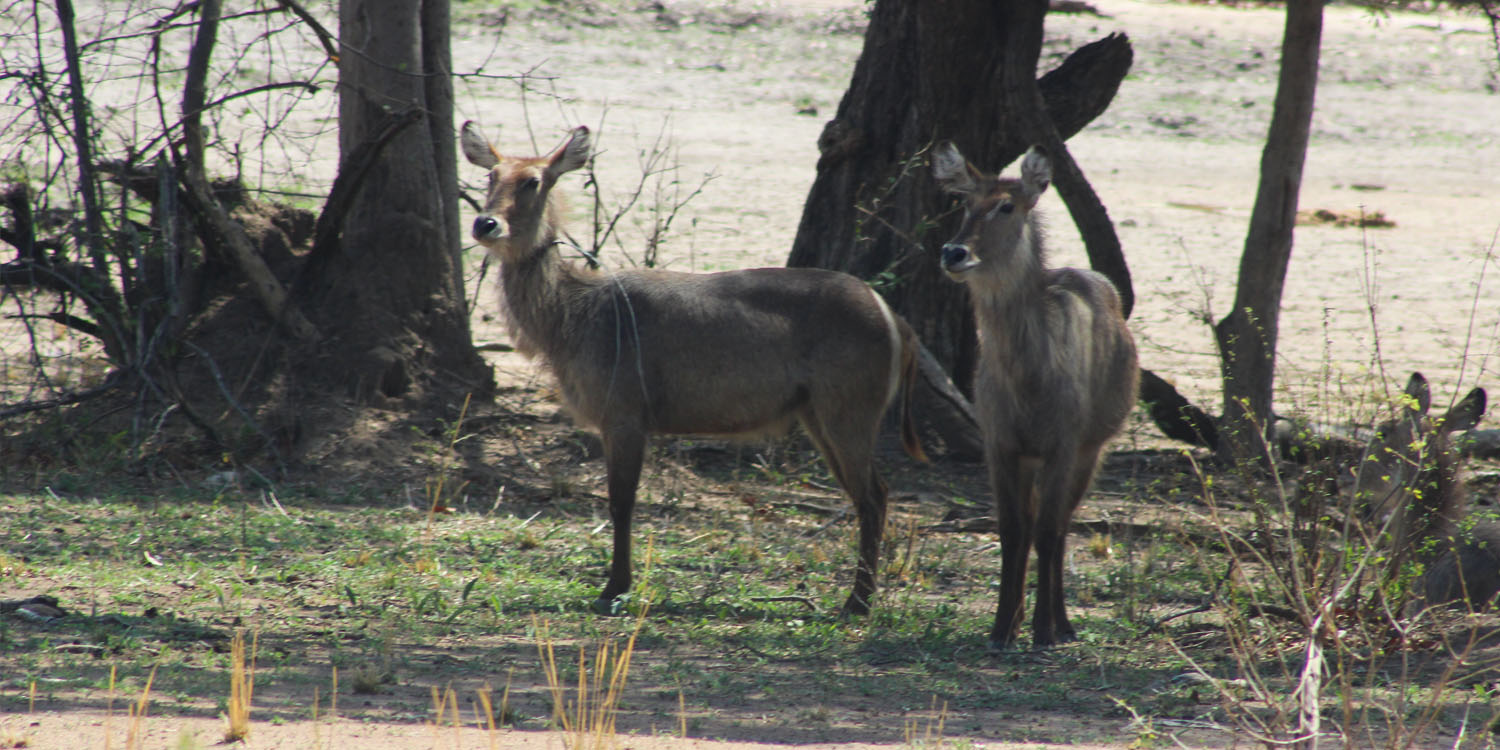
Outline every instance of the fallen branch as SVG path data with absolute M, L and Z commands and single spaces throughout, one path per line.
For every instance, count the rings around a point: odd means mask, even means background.
M 936 432 L 946 445 L 950 456 L 962 460 L 977 461 L 983 457 L 983 436 L 972 404 L 956 387 L 942 366 L 926 346 L 918 342 L 918 375 L 924 387 L 917 391 L 918 410 L 924 423 Z
M 118 387 L 122 378 L 118 375 L 119 371 L 113 371 L 101 385 L 80 391 L 73 391 L 51 399 L 24 402 L 0 408 L 0 420 L 7 419 L 29 413 L 58 408 L 90 400 L 103 395 Z

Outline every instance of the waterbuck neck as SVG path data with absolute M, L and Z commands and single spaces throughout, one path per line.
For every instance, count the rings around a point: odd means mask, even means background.
M 1015 236 L 996 236 L 986 233 L 981 240 L 992 247 L 1011 247 L 1009 252 L 985 253 L 984 265 L 969 283 L 978 321 L 991 345 L 1000 351 L 1027 351 L 1043 345 L 1047 332 L 1044 312 L 1048 306 L 1048 276 L 1044 263 L 1045 254 L 1042 234 L 1033 214 L 1010 230 Z
M 527 355 L 541 355 L 550 360 L 556 359 L 567 347 L 571 338 L 568 333 L 578 312 L 572 308 L 586 303 L 578 292 L 596 285 L 600 275 L 565 262 L 560 257 L 559 244 L 549 226 L 548 240 L 520 259 L 501 263 L 501 282 L 508 314 L 508 325 L 517 348 Z

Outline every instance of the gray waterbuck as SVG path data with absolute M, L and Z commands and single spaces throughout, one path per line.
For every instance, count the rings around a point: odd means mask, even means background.
M 1354 508 L 1388 545 L 1387 576 L 1400 576 L 1408 560 L 1422 563 L 1423 574 L 1412 582 L 1408 614 L 1427 606 L 1457 601 L 1482 609 L 1500 592 L 1500 525 L 1493 521 L 1467 522 L 1469 496 L 1460 477 L 1461 456 L 1450 434 L 1475 428 L 1487 408 L 1487 393 L 1481 388 L 1474 388 L 1440 417 L 1429 416 L 1431 397 L 1429 384 L 1420 373 L 1412 373 L 1404 390 L 1405 397 L 1396 417 L 1378 426 L 1354 473 Z
M 1137 352 L 1123 316 L 1118 292 L 1105 277 L 1088 269 L 1046 268 L 1042 233 L 1034 208 L 1051 181 L 1049 158 L 1035 147 L 1024 156 L 1020 180 L 987 174 L 971 165 L 950 142 L 934 151 L 931 169 L 942 188 L 963 198 L 963 219 L 956 236 L 942 247 L 941 263 L 948 276 L 969 286 L 981 343 L 974 401 L 985 437 L 986 460 L 995 497 L 1002 552 L 1001 584 L 990 648 L 1013 648 L 1022 620 L 1027 566 L 1033 545 L 1038 557 L 1037 593 L 1032 624 L 1034 645 L 1041 648 L 1077 638 L 1065 610 L 1062 579 L 1066 536 L 1072 515 L 1091 484 L 1104 444 L 1118 432 L 1138 396 Z
M 468 161 L 490 171 L 487 198 L 472 227 L 472 236 L 499 260 L 508 321 L 519 349 L 541 360 L 557 379 L 565 403 L 577 421 L 600 431 L 604 448 L 614 549 L 608 579 L 595 608 L 612 610 L 631 585 L 631 518 L 648 437 L 654 433 L 759 437 L 780 434 L 799 421 L 855 507 L 859 526 L 859 554 L 852 590 L 843 606 L 847 614 L 867 614 L 874 591 L 881 539 L 886 521 L 887 487 L 873 466 L 878 433 L 887 405 L 900 397 L 902 443 L 909 454 L 924 459 L 908 408 L 914 381 L 917 345 L 912 331 L 866 283 L 846 274 L 823 270 L 771 268 L 700 274 L 639 269 L 603 274 L 564 261 L 559 252 L 561 209 L 552 191 L 559 176 L 586 165 L 590 151 L 589 129 L 577 127 L 567 142 L 548 157 L 514 158 L 501 156 L 470 121 L 462 127 L 461 144 Z

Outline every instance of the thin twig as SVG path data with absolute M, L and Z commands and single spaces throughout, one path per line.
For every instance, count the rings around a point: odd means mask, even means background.
M 286 474 L 286 465 L 276 446 L 274 437 L 264 430 L 255 419 L 235 397 L 216 362 L 205 349 L 185 339 L 182 343 L 203 358 L 215 382 L 226 401 L 254 432 L 264 440 L 266 449 L 271 455 L 282 473 Z

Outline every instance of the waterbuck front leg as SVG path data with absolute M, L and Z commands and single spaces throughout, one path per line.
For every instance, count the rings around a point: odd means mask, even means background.
M 1057 506 L 1064 513 L 1057 523 L 1057 540 L 1051 582 L 1054 590 L 1051 596 L 1051 621 L 1056 643 L 1072 642 L 1077 639 L 1076 632 L 1067 615 L 1063 583 L 1066 538 L 1071 527 L 1071 519 L 1082 501 L 1092 483 L 1104 445 L 1102 443 L 1080 447 L 1067 474 L 1069 481 L 1063 496 L 1065 503 Z
M 1039 504 L 1035 543 L 1038 560 L 1037 592 L 1033 621 L 1033 642 L 1035 647 L 1042 648 L 1076 640 L 1076 633 L 1066 615 L 1063 581 L 1066 540 L 1072 516 L 1089 484 L 1092 464 L 1083 462 L 1097 460 L 1097 448 L 1088 456 L 1067 455 L 1047 464 L 1039 486 Z
M 632 582 L 632 517 L 647 439 L 643 431 L 631 428 L 619 428 L 601 431 L 606 461 L 608 499 L 613 531 L 613 550 L 608 582 L 593 607 L 602 614 L 619 614 L 618 597 L 630 589 Z
M 1024 610 L 1026 573 L 1035 535 L 1034 523 L 1037 516 L 1035 482 L 1041 459 L 1002 453 L 991 449 L 988 463 L 995 498 L 996 512 L 1002 555 L 1000 592 L 994 625 L 989 638 L 989 649 L 999 651 L 1013 648 L 1018 637 Z

